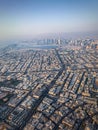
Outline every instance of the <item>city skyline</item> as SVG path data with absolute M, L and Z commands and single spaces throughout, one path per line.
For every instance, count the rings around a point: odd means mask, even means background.
M 21 38 L 31 38 L 37 35 L 49 33 L 54 33 L 69 32 L 67 33 L 74 32 L 85 32 L 98 31 L 98 20 L 97 16 L 98 8 L 97 10 L 98 1 L 96 0 L 70 0 L 27 0 L 29 1 L 23 0 L 19 1 L 19 0 L 15 1 L 17 0 L 11 1 L 13 0 L 1 0 L 0 3 L 0 39 L 4 39 Z

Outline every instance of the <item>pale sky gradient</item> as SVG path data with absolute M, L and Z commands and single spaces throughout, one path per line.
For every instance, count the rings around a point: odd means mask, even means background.
M 38 34 L 47 33 L 67 32 L 74 32 L 93 31 L 98 31 L 98 0 L 0 0 L 0 38 L 5 38 L 3 39 L 10 38 L 21 38 L 32 37 Z

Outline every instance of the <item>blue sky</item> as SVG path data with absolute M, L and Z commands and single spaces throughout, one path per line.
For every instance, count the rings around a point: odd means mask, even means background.
M 98 0 L 0 0 L 0 37 L 7 38 L 15 37 L 16 38 L 31 37 L 38 34 L 47 33 L 70 32 L 74 32 L 93 31 L 98 31 L 98 7 L 97 9 L 98 4 Z

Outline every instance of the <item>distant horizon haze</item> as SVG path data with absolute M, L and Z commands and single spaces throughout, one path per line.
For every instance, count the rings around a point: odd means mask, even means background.
M 98 4 L 98 0 L 0 0 L 0 39 L 25 39 L 32 38 L 40 36 L 40 37 L 44 35 L 68 33 L 68 34 L 81 32 L 85 34 L 87 32 L 91 33 L 96 32 L 98 32 L 98 10 L 97 6 Z

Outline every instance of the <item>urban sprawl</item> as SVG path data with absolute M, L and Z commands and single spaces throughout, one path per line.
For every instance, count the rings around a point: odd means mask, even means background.
M 80 40 L 50 39 L 46 39 L 44 40 L 24 41 L 18 42 L 14 44 L 8 45 L 7 47 L 0 49 L 0 130 L 98 130 L 98 41 L 90 39 Z M 34 44 L 37 43 L 34 48 Z

